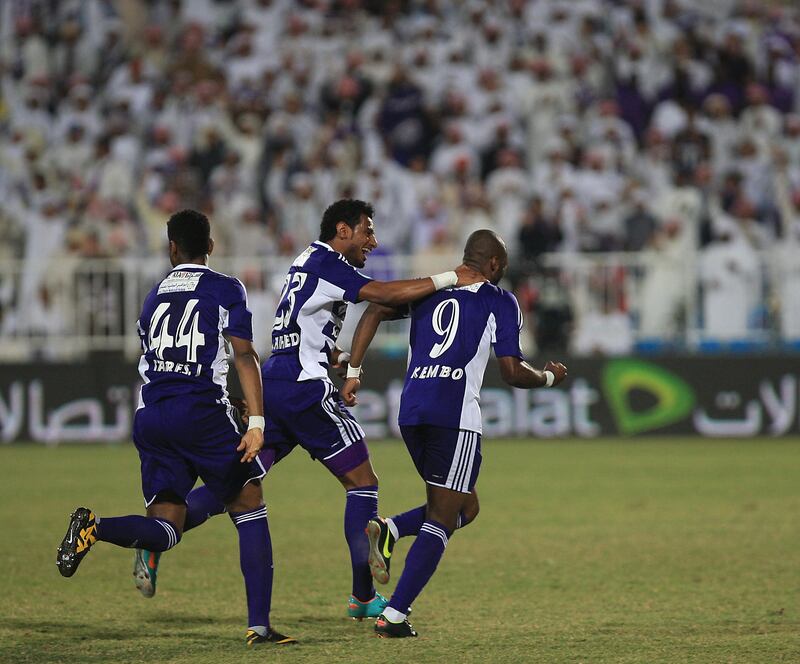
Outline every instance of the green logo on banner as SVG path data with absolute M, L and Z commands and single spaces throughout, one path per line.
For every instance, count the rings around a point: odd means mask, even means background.
M 695 403 L 695 395 L 690 385 L 674 374 L 657 365 L 639 360 L 626 359 L 609 361 L 603 371 L 603 388 L 620 432 L 624 434 L 636 434 L 666 426 L 682 419 L 690 413 Z M 649 393 L 657 402 L 645 410 L 634 410 L 629 397 L 634 389 Z

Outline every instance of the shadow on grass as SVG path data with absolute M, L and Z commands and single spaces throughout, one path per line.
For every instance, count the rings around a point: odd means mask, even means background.
M 29 638 L 32 632 L 35 636 L 44 635 L 59 642 L 77 642 L 93 640 L 104 641 L 126 641 L 133 642 L 151 638 L 172 639 L 193 619 L 195 624 L 205 624 L 234 622 L 238 625 L 240 621 L 227 620 L 219 621 L 200 619 L 194 617 L 154 616 L 146 619 L 146 623 L 156 623 L 162 626 L 163 630 L 153 630 L 151 626 L 143 630 L 135 630 L 119 627 L 110 627 L 105 623 L 87 623 L 76 621 L 60 621 L 49 619 L 38 620 L 34 618 L 19 619 L 15 618 L 0 618 L 0 629 L 6 629 L 12 632 L 12 637 L 17 636 L 22 639 Z M 186 638 L 195 641 L 219 641 L 221 637 L 217 634 L 202 635 L 193 631 L 186 634 Z
M 142 621 L 148 624 L 159 625 L 166 627 L 173 628 L 178 631 L 182 628 L 197 626 L 228 625 L 242 628 L 243 623 L 241 618 L 229 616 L 227 617 L 219 617 L 199 616 L 195 614 L 185 613 L 178 613 L 173 610 L 166 612 L 154 612 L 147 615 Z

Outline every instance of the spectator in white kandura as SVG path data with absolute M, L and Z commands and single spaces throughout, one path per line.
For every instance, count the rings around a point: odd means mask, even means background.
M 700 257 L 700 277 L 703 295 L 703 332 L 706 337 L 723 341 L 741 339 L 747 337 L 749 320 L 760 293 L 760 279 L 758 258 L 751 246 L 744 237 L 733 232 L 722 232 L 715 240 L 702 250 Z

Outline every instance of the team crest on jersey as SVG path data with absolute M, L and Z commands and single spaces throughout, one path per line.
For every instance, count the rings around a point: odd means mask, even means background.
M 303 267 L 308 259 L 314 252 L 316 249 L 313 245 L 306 248 L 295 260 L 292 267 Z
M 158 295 L 169 293 L 195 291 L 203 272 L 176 271 L 169 274 L 160 284 L 158 290 Z

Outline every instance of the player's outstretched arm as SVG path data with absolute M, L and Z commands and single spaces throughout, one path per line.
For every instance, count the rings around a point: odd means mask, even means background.
M 512 355 L 498 358 L 502 380 L 513 387 L 524 388 L 551 387 L 562 382 L 567 375 L 567 370 L 563 363 L 548 361 L 543 370 L 538 370 L 519 358 Z
M 371 303 L 361 317 L 353 336 L 350 354 L 350 365 L 345 383 L 340 393 L 342 399 L 347 406 L 352 406 L 357 404 L 356 394 L 360 386 L 360 369 L 367 349 L 372 341 L 379 326 L 382 321 L 395 319 L 401 317 L 405 314 L 404 308 L 397 308 Z
M 248 410 L 248 430 L 243 436 L 237 450 L 244 452 L 241 462 L 248 462 L 254 459 L 263 446 L 264 419 L 263 414 L 263 390 L 260 370 L 259 357 L 251 341 L 232 336 L 228 337 L 233 349 L 234 361 Z
M 484 276 L 472 268 L 462 264 L 453 271 L 443 273 L 426 278 L 401 280 L 386 282 L 372 281 L 361 288 L 358 295 L 359 300 L 366 300 L 370 302 L 391 307 L 403 305 L 425 297 L 443 288 L 464 286 L 487 280 Z

